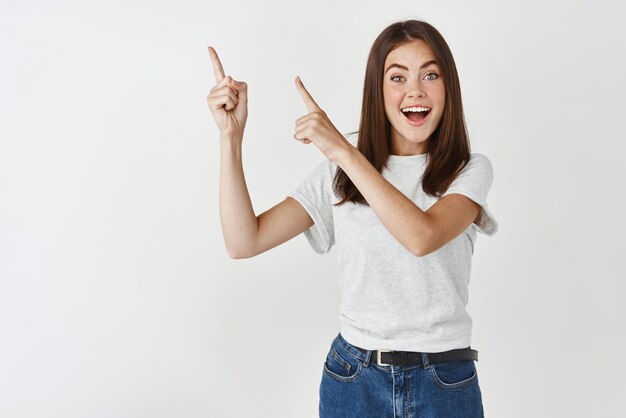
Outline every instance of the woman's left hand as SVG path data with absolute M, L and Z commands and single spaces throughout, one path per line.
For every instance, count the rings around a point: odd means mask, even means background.
M 352 146 L 345 138 L 335 127 L 328 118 L 325 112 L 320 108 L 306 89 L 299 77 L 296 77 L 296 85 L 309 112 L 308 114 L 296 120 L 295 132 L 294 138 L 305 144 L 313 142 L 328 159 L 337 162 L 337 159 Z

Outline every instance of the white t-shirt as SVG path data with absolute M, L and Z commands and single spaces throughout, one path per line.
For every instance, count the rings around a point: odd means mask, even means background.
M 493 169 L 490 161 L 484 154 L 472 153 L 470 161 L 457 176 L 443 196 L 453 193 L 463 194 L 482 206 L 480 225 L 472 224 L 461 234 L 436 251 L 419 258 L 401 245 L 382 224 L 370 206 L 347 202 L 339 206 L 331 206 L 340 200 L 333 191 L 332 183 L 337 166 L 333 161 L 327 159 L 318 165 L 296 189 L 288 195 L 298 201 L 310 215 L 315 224 L 303 233 L 314 250 L 323 255 L 336 245 L 340 297 L 339 314 L 340 332 L 345 339 L 352 344 L 368 350 L 383 349 L 403 351 L 438 352 L 471 346 L 472 319 L 466 310 L 472 255 L 478 232 L 490 236 L 497 232 L 498 224 L 487 206 L 487 196 L 493 180 Z M 428 154 L 407 156 L 389 155 L 388 164 L 380 174 L 425 212 L 439 199 L 424 193 L 420 179 L 426 166 Z M 359 134 L 348 134 L 345 138 L 356 147 Z

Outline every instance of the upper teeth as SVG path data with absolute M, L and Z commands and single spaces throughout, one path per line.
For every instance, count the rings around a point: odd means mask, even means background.
M 431 108 L 423 107 L 409 107 L 402 109 L 402 112 L 420 112 L 429 111 L 430 109 Z

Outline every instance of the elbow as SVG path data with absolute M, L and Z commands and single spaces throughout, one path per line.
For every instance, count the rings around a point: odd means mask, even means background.
M 417 257 L 422 257 L 430 254 L 439 248 L 435 245 L 434 246 L 434 241 L 432 233 L 428 232 L 424 232 L 419 235 L 419 239 L 413 247 L 412 253 Z
M 417 257 L 421 257 L 427 254 L 422 249 L 418 247 L 418 248 L 413 250 L 412 253 L 413 255 Z
M 438 250 L 443 247 L 447 243 L 434 238 L 431 239 L 423 239 L 419 244 L 413 252 L 414 255 L 418 257 L 422 257 L 430 254 Z
M 245 255 L 244 255 L 241 253 L 233 252 L 229 251 L 228 254 L 229 255 L 231 259 L 245 259 L 250 257 Z
M 422 257 L 428 255 L 436 250 L 432 249 L 428 249 L 418 248 L 418 250 L 412 252 L 417 257 Z
M 233 259 L 239 259 L 244 258 L 237 253 L 228 249 L 227 248 L 227 252 L 230 258 Z
M 227 252 L 230 258 L 233 259 L 245 259 L 253 257 L 253 256 L 255 256 L 248 251 L 243 250 L 245 249 L 227 247 Z

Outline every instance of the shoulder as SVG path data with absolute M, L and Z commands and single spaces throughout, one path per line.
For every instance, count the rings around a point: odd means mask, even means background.
M 474 171 L 482 171 L 490 173 L 494 172 L 493 171 L 493 166 L 489 157 L 482 153 L 475 152 L 470 154 L 470 158 L 468 162 L 462 171 L 466 171 L 470 170 Z
M 494 176 L 493 169 L 490 159 L 484 153 L 471 153 L 469 161 L 466 163 L 456 175 L 453 182 L 452 188 L 456 185 L 463 184 L 467 186 L 469 184 L 491 184 Z
M 475 164 L 484 164 L 491 165 L 491 161 L 488 156 L 482 153 L 476 152 L 474 152 L 470 154 L 470 162 L 472 162 Z

